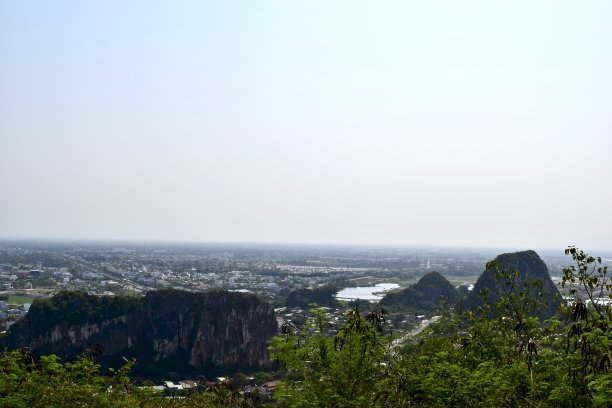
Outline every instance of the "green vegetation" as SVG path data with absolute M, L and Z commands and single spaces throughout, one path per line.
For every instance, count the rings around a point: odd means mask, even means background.
M 351 309 L 346 316 L 346 323 L 335 329 L 322 309 L 316 307 L 313 311 L 313 318 L 300 330 L 294 332 L 291 327 L 283 326 L 283 334 L 273 339 L 271 347 L 276 357 L 284 366 L 287 371 L 287 378 L 276 396 L 289 406 L 344 406 L 348 403 L 369 406 L 372 386 L 383 381 L 385 373 L 381 363 L 387 359 L 390 344 L 389 337 L 382 335 L 382 314 L 374 312 L 367 317 L 371 322 L 366 322 L 357 308 Z
M 524 295 L 534 298 L 539 298 L 541 304 L 537 312 L 539 319 L 544 320 L 555 315 L 561 303 L 561 298 L 557 288 L 551 279 L 546 265 L 534 250 L 502 254 L 496 257 L 494 262 L 488 264 L 486 269 L 480 276 L 475 284 L 473 289 L 462 303 L 462 307 L 467 310 L 474 310 L 479 307 L 483 307 L 486 301 L 492 304 L 497 303 L 499 298 L 504 295 L 505 288 L 501 286 L 497 275 L 498 269 L 505 270 L 520 271 L 520 274 L 514 277 L 516 285 L 521 288 L 531 287 Z M 537 285 L 530 285 L 530 282 L 537 282 Z M 486 291 L 486 297 L 481 296 Z
M 543 284 L 537 280 L 524 279 L 517 270 L 501 269 L 496 261 L 487 264 L 496 285 L 482 292 L 484 303 L 475 310 L 460 314 L 450 311 L 444 318 L 401 346 L 394 344 L 390 336 L 384 333 L 384 313 L 373 312 L 363 318 L 355 308 L 351 310 L 342 324 L 334 328 L 321 310 L 315 309 L 313 318 L 302 328 L 283 326 L 283 334 L 273 339 L 271 348 L 275 357 L 286 368 L 286 378 L 275 394 L 282 406 L 314 407 L 320 406 L 355 407 L 387 406 L 546 407 L 607 407 L 612 405 L 612 313 L 610 305 L 594 301 L 612 289 L 606 267 L 602 267 L 600 260 L 571 247 L 566 251 L 574 260 L 575 266 L 564 270 L 563 284 L 576 299 L 559 308 L 553 316 L 545 320 L 539 318 L 543 309 L 548 309 L 548 296 L 540 291 Z M 593 300 L 587 304 L 583 299 Z
M 326 285 L 321 287 L 313 289 L 298 289 L 290 292 L 286 300 L 285 305 L 288 307 L 298 307 L 307 308 L 310 303 L 315 303 L 321 306 L 330 307 L 339 307 L 340 305 L 338 301 L 333 297 L 337 290 L 336 286 L 332 285 Z
M 442 303 L 453 305 L 460 299 L 460 294 L 455 288 L 447 279 L 437 272 L 430 272 L 425 275 L 415 284 L 403 290 L 387 294 L 381 299 L 380 304 L 386 307 L 390 306 L 395 307 L 412 308 L 416 310 L 429 311 L 434 311 L 441 308 Z
M 102 297 L 88 294 L 78 291 L 61 291 L 51 298 L 37 298 L 32 304 L 27 318 L 15 324 L 18 325 L 30 324 L 32 333 L 44 333 L 56 325 L 62 323 L 73 325 L 109 319 L 119 316 L 134 308 L 142 301 L 138 298 L 122 297 Z
M 122 368 L 111 371 L 109 376 L 100 375 L 100 367 L 95 360 L 95 353 L 89 353 L 78 357 L 75 361 L 62 364 L 55 355 L 43 356 L 37 362 L 27 351 L 0 352 L 0 406 L 17 408 L 44 407 L 174 407 L 252 407 L 260 398 L 256 395 L 239 393 L 231 384 L 223 384 L 208 388 L 200 387 L 170 394 L 155 391 L 150 387 L 137 387 L 128 375 L 135 360 L 128 361 Z
M 10 295 L 7 300 L 9 304 L 17 304 L 32 303 L 34 299 L 33 297 L 21 295 Z
M 31 283 L 37 288 L 53 288 L 57 287 L 57 285 L 56 281 L 51 278 L 41 278 L 31 281 Z

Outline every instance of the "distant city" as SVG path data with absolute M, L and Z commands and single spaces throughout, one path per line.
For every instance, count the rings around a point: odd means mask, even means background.
M 51 296 L 61 289 L 74 289 L 101 296 L 131 295 L 139 296 L 149 291 L 165 288 L 174 288 L 197 292 L 218 289 L 253 293 L 276 306 L 284 306 L 281 300 L 297 289 L 312 289 L 331 284 L 338 290 L 357 287 L 371 287 L 378 284 L 392 284 L 380 290 L 408 287 L 429 271 L 438 271 L 457 287 L 472 285 L 483 270 L 486 262 L 502 252 L 512 251 L 501 249 L 411 247 L 366 247 L 215 244 L 203 244 L 88 242 L 12 241 L 0 241 L 0 306 L 0 320 L 4 331 L 17 319 L 25 314 L 34 298 Z M 537 251 L 547 265 L 553 280 L 558 279 L 570 259 L 560 250 Z M 381 297 L 366 291 L 363 299 L 375 302 Z M 609 254 L 605 262 L 610 263 Z

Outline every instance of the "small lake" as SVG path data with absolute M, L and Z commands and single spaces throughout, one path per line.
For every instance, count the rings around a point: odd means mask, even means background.
M 399 288 L 399 285 L 395 283 L 381 283 L 373 286 L 363 287 L 352 287 L 346 288 L 338 292 L 334 297 L 340 300 L 345 300 L 349 301 L 357 299 L 372 301 L 377 302 L 383 297 L 382 293 L 394 289 Z

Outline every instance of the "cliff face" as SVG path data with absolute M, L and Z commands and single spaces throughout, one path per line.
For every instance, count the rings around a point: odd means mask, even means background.
M 541 283 L 541 290 L 537 290 L 533 287 L 529 292 L 529 296 L 538 298 L 542 303 L 542 308 L 533 312 L 541 318 L 547 318 L 553 315 L 561 303 L 561 297 L 556 286 L 551 279 L 546 265 L 534 250 L 529 250 L 520 252 L 502 254 L 496 257 L 499 271 L 519 271 L 520 275 L 515 282 L 516 290 L 520 291 L 528 281 L 537 281 Z M 493 269 L 486 269 L 481 275 L 477 281 L 473 289 L 469 294 L 462 306 L 466 309 L 473 309 L 484 304 L 484 301 L 481 295 L 483 289 L 490 291 L 489 299 L 491 303 L 495 303 L 500 299 L 499 292 L 502 284 L 495 279 L 496 271 Z
M 45 300 L 50 304 L 37 305 L 33 303 L 30 313 L 20 322 L 12 327 L 6 339 L 6 345 L 10 348 L 29 346 L 35 354 L 56 354 L 62 357 L 71 357 L 97 344 L 101 346 L 106 359 L 136 357 L 141 367 L 158 368 L 166 365 L 170 371 L 208 367 L 239 368 L 261 368 L 268 365 L 267 340 L 276 334 L 277 326 L 272 305 L 261 301 L 256 296 L 226 292 L 194 293 L 176 290 L 165 290 L 150 293 L 144 298 L 130 301 L 124 308 L 119 298 L 110 300 L 81 294 L 57 299 Z M 62 309 L 74 310 L 80 307 L 85 308 L 81 313 L 85 318 L 76 313 L 63 313 L 64 319 L 55 315 L 62 313 Z
M 425 275 L 415 284 L 401 291 L 385 295 L 379 303 L 384 306 L 400 305 L 425 310 L 437 310 L 441 304 L 442 299 L 450 305 L 454 305 L 459 297 L 459 293 L 447 279 L 439 273 L 434 271 Z

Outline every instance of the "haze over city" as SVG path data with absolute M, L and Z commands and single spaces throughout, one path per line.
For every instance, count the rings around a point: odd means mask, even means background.
M 0 3 L 0 187 L 0 238 L 26 238 L 410 245 L 414 244 L 562 249 L 571 243 L 589 249 L 612 249 L 611 229 L 612 73 L 612 3 L 606 1 L 422 2 L 246 2 L 32 2 Z

